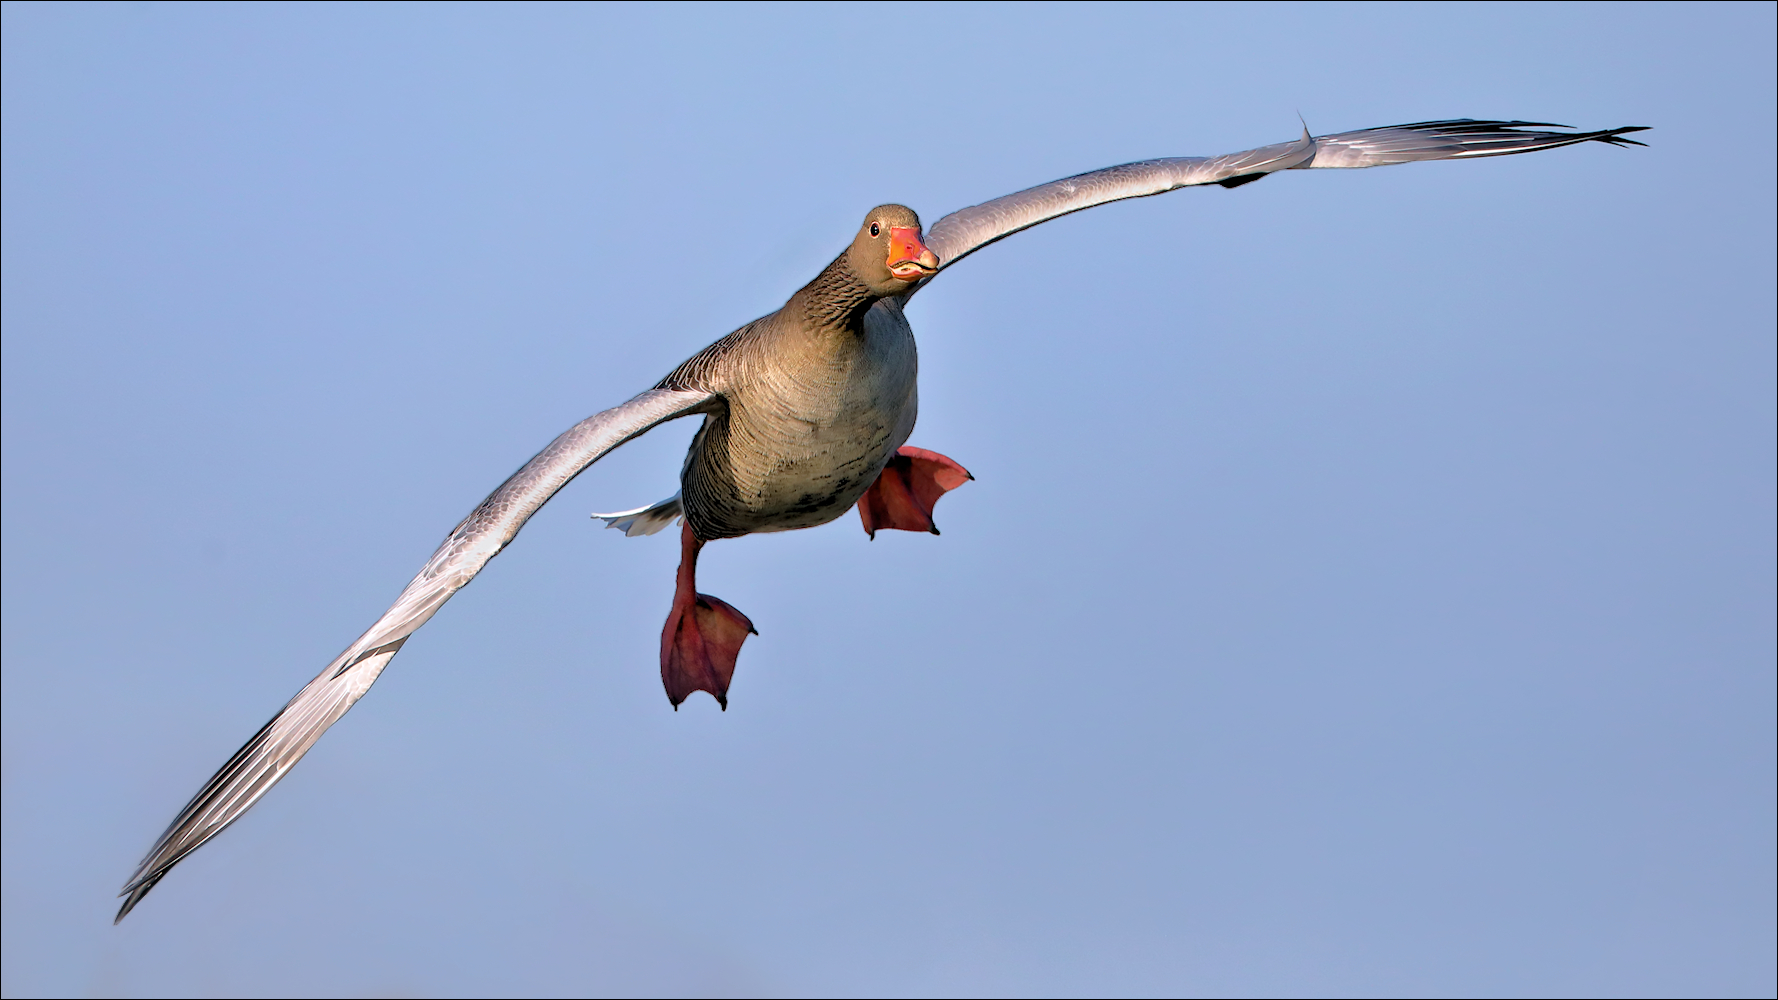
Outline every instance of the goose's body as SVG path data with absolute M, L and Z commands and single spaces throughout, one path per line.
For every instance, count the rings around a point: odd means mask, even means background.
M 932 531 L 932 504 L 969 477 L 962 467 L 937 453 L 906 446 L 917 416 L 917 353 L 903 305 L 936 274 L 974 251 L 1030 226 L 1096 205 L 1199 185 L 1236 187 L 1287 169 L 1368 167 L 1432 159 L 1462 159 L 1535 151 L 1591 141 L 1622 145 L 1630 128 L 1581 133 L 1544 131 L 1541 123 L 1452 120 L 1312 137 L 1224 156 L 1152 159 L 1065 178 L 952 213 L 924 232 L 912 210 L 888 204 L 872 211 L 849 248 L 781 308 L 702 350 L 647 392 L 576 424 L 524 465 L 458 524 L 386 613 L 306 686 L 213 776 L 163 833 L 124 888 L 120 921 L 179 861 L 242 815 L 361 697 L 408 638 L 505 546 L 541 505 L 600 456 L 661 423 L 691 414 L 705 417 L 682 470 L 680 493 L 652 507 L 600 516 L 629 534 L 650 534 L 684 515 L 678 588 L 662 639 L 662 677 L 673 705 L 700 689 L 723 700 L 750 621 L 725 603 L 694 591 L 697 552 L 708 540 L 818 526 L 856 506 L 868 532 L 886 528 Z
M 819 323 L 802 315 L 804 303 L 795 298 L 782 309 L 747 326 L 700 353 L 663 381 L 658 388 L 704 390 L 723 400 L 694 438 L 682 476 L 681 502 L 686 520 L 698 537 L 706 540 L 819 526 L 844 514 L 861 496 L 912 433 L 917 413 L 917 355 L 913 333 L 900 307 L 890 300 L 837 324 Z

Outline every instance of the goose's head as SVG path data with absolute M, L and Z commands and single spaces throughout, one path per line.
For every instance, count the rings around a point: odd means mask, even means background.
M 922 278 L 937 273 L 938 258 L 924 245 L 919 218 L 911 209 L 900 205 L 889 204 L 876 207 L 868 214 L 848 252 L 849 267 L 877 296 L 897 295 Z

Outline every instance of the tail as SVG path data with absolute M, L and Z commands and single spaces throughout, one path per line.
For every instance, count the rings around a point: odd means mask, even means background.
M 651 535 L 664 529 L 683 516 L 683 511 L 680 494 L 676 492 L 673 496 L 647 507 L 612 513 L 592 513 L 593 518 L 604 520 L 608 529 L 622 530 L 627 537 Z

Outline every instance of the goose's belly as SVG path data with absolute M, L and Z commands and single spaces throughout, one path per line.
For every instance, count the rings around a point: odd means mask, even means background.
M 911 332 L 899 311 L 872 310 L 859 343 L 835 354 L 804 359 L 796 366 L 779 366 L 748 381 L 745 388 L 727 393 L 728 413 L 709 418 L 694 444 L 681 484 L 686 516 L 698 536 L 708 539 L 811 527 L 831 521 L 852 507 L 911 433 L 917 414 L 917 361 Z

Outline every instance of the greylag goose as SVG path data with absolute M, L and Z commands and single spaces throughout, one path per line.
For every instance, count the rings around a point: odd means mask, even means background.
M 183 858 L 244 815 L 369 688 L 405 642 L 514 538 L 527 519 L 573 478 L 606 453 L 665 422 L 692 415 L 704 417 L 684 464 L 678 494 L 647 508 L 595 516 L 630 535 L 646 534 L 683 521 L 676 591 L 661 639 L 661 676 L 673 707 L 700 689 L 724 705 L 741 644 L 755 632 L 751 620 L 729 604 L 696 591 L 695 570 L 700 549 L 712 540 L 819 526 L 856 507 L 867 533 L 890 529 L 938 533 L 932 518 L 935 501 L 971 478 L 962 465 L 936 452 L 906 446 L 917 420 L 916 347 L 903 307 L 937 274 L 985 246 L 1039 223 L 1108 202 L 1155 195 L 1191 186 L 1239 187 L 1285 169 L 1365 167 L 1524 153 L 1589 142 L 1642 145 L 1624 137 L 1641 126 L 1577 133 L 1549 123 L 1462 120 L 1417 123 L 1313 137 L 1220 156 L 1152 159 L 1079 174 L 953 212 L 925 230 L 913 210 L 892 204 L 871 209 L 847 249 L 775 312 L 745 325 L 694 355 L 650 389 L 567 430 L 512 475 L 455 527 L 390 608 L 233 755 L 176 816 L 123 888 L 119 922 Z

